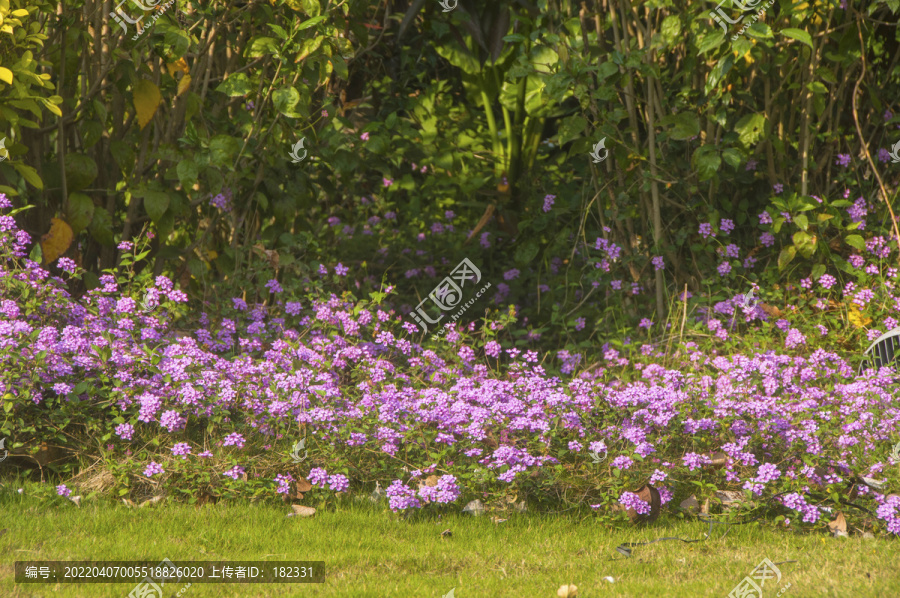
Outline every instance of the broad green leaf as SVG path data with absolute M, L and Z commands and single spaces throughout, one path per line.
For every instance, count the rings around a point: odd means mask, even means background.
M 849 245 L 861 251 L 865 249 L 865 241 L 862 236 L 854 234 L 855 235 L 849 235 L 845 238 L 845 242 Z
M 95 206 L 90 197 L 81 193 L 76 192 L 70 194 L 68 201 L 67 220 L 72 229 L 74 235 L 78 235 L 82 231 L 91 223 L 93 219 Z
M 329 17 L 326 15 L 320 15 L 309 19 L 305 21 L 298 26 L 298 31 L 304 30 L 314 26 L 326 20 Z
M 681 41 L 681 33 L 682 29 L 680 19 L 680 17 L 675 15 L 670 15 L 665 18 L 662 23 L 661 28 L 662 37 L 669 46 Z
M 675 140 L 687 140 L 700 134 L 700 125 L 699 120 L 696 115 L 689 112 L 682 112 L 677 114 L 664 117 L 661 121 L 662 125 L 670 127 L 670 137 Z
M 745 115 L 735 124 L 735 130 L 739 133 L 739 137 L 741 144 L 748 148 L 754 145 L 764 136 L 765 118 L 761 113 Z
M 778 259 L 778 266 L 779 270 L 783 270 L 795 257 L 797 252 L 796 248 L 793 246 L 786 246 L 780 253 Z
M 185 159 L 178 163 L 176 170 L 180 182 L 185 188 L 190 186 L 197 181 L 198 175 L 198 169 L 197 165 L 193 160 Z
M 84 154 L 76 153 L 68 153 L 65 157 L 65 167 L 66 181 L 69 192 L 82 190 L 90 186 L 98 175 L 98 168 L 96 162 L 90 157 Z
M 26 181 L 34 187 L 40 190 L 43 189 L 43 183 L 35 168 L 23 164 L 13 163 L 12 165 L 15 170 L 19 172 Z
M 826 266 L 823 264 L 816 264 L 812 269 L 811 274 L 811 278 L 817 281 L 826 271 Z
M 692 158 L 692 166 L 698 173 L 700 182 L 713 178 L 721 165 L 721 158 L 715 146 L 707 144 L 702 146 L 695 151 Z
M 515 260 L 518 265 L 525 265 L 531 263 L 536 256 L 539 250 L 539 246 L 532 241 L 527 241 L 518 247 L 515 253 Z
M 806 231 L 808 228 L 808 218 L 803 214 L 799 214 L 793 218 L 796 225 L 803 231 Z
M 294 118 L 301 116 L 295 112 L 294 108 L 300 100 L 300 93 L 293 87 L 288 86 L 279 89 L 273 92 L 273 102 L 276 110 L 285 115 Z
M 791 28 L 785 28 L 780 31 L 780 33 L 789 38 L 794 39 L 803 43 L 813 49 L 812 39 L 809 33 L 801 29 Z
M 210 162 L 217 166 L 230 169 L 233 165 L 231 161 L 240 149 L 242 143 L 237 139 L 227 135 L 216 135 L 210 142 L 209 146 L 210 156 Z
M 816 246 L 816 238 L 811 236 L 803 231 L 797 231 L 793 236 L 794 244 L 803 257 L 808 259 L 814 254 Z
M 112 220 L 108 211 L 103 207 L 95 207 L 93 219 L 88 229 L 92 238 L 103 246 L 114 246 L 115 243 L 112 224 Z
M 231 97 L 237 97 L 246 95 L 252 90 L 250 82 L 246 74 L 242 73 L 234 73 L 226 78 L 215 90 L 223 93 Z
M 170 198 L 168 194 L 161 191 L 148 190 L 143 192 L 143 202 L 146 210 L 151 219 L 154 223 L 158 223 L 162 218 L 169 206 Z
M 723 151 L 722 156 L 726 163 L 735 168 L 737 168 L 741 164 L 742 158 L 741 153 L 737 150 L 733 148 L 728 148 Z
M 704 54 L 724 43 L 725 39 L 725 35 L 720 31 L 717 31 L 705 34 L 700 37 L 697 47 L 700 54 Z

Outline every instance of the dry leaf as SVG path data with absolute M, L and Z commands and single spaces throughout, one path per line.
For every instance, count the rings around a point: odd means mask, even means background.
M 433 487 L 437 486 L 439 479 L 436 475 L 429 475 L 425 480 L 425 485 L 429 487 Z
M 577 587 L 573 584 L 569 585 L 562 585 L 558 590 L 556 595 L 560 598 L 577 598 Z
M 469 235 L 464 243 L 465 244 L 469 242 L 473 237 L 477 235 L 480 231 L 488 222 L 492 216 L 496 208 L 495 204 L 490 204 L 472 232 Z
M 493 516 L 489 519 L 495 524 L 499 524 L 507 521 L 508 519 L 501 518 L 496 516 Z
M 440 534 L 442 538 L 448 537 L 452 537 L 452 533 L 450 529 L 447 529 L 443 531 Z
M 615 581 L 615 579 L 614 578 L 610 576 L 605 576 L 607 577 L 602 578 L 606 581 L 610 583 L 614 583 Z
M 855 304 L 851 304 L 848 313 L 848 318 L 851 324 L 857 328 L 860 328 L 866 326 L 872 322 L 872 318 L 864 318 L 861 312 L 861 308 Z
M 180 71 L 185 74 L 189 74 L 189 68 L 184 58 L 181 58 L 176 61 L 171 63 L 167 63 L 167 68 L 169 72 L 169 75 L 174 77 L 175 73 Z
M 131 508 L 135 508 L 136 506 L 134 502 L 129 499 L 123 498 L 123 502 L 127 507 Z
M 141 129 L 145 128 L 155 114 L 162 98 L 159 90 L 155 84 L 148 80 L 141 79 L 134 85 L 133 94 L 133 100 L 139 125 Z
M 302 517 L 310 517 L 314 515 L 317 509 L 303 505 L 291 505 L 295 515 Z
M 834 520 L 828 523 L 829 529 L 835 537 L 847 537 L 847 525 L 845 517 L 842 512 L 838 512 Z
M 522 500 L 522 501 L 514 505 L 515 510 L 523 513 L 527 511 L 527 505 L 525 500 Z
M 68 497 L 75 505 L 80 507 L 81 498 L 83 498 L 79 495 L 80 496 Z
M 70 246 L 74 238 L 73 232 L 70 226 L 64 221 L 58 218 L 52 218 L 50 230 L 43 236 L 40 241 L 44 264 L 47 265 L 51 264 L 66 252 Z
M 781 317 L 783 312 L 778 308 L 774 306 L 764 303 L 759 303 L 758 305 L 767 315 L 778 318 Z
M 155 496 L 147 500 L 140 503 L 139 507 L 142 508 L 147 505 L 150 504 L 155 504 L 163 499 L 163 495 L 158 495 L 160 496 Z
M 694 495 L 691 495 L 690 497 L 684 500 L 679 504 L 680 508 L 689 512 L 693 514 L 698 514 L 700 507 L 699 503 Z
M 300 476 L 296 483 L 295 483 L 297 491 L 302 492 L 309 492 L 312 488 L 312 484 L 304 477 Z
M 737 505 L 734 503 L 739 503 L 745 500 L 744 494 L 740 491 L 720 490 L 715 493 L 716 498 L 722 501 L 723 505 L 728 507 Z
M 481 500 L 476 499 L 476 500 L 471 501 L 466 505 L 462 511 L 464 513 L 469 513 L 474 516 L 477 516 L 483 514 L 485 510 L 484 506 Z
M 710 454 L 710 461 L 709 465 L 718 468 L 725 466 L 727 462 L 728 455 L 722 451 L 718 451 Z
M 700 512 L 701 515 L 708 515 L 709 513 L 710 500 L 711 499 L 707 498 L 701 507 Z
M 647 523 L 655 521 L 658 517 L 660 512 L 661 502 L 660 494 L 656 488 L 648 485 L 645 485 L 636 492 L 642 501 L 650 504 L 650 513 L 646 514 L 639 514 L 633 509 L 628 509 L 627 514 L 633 523 Z

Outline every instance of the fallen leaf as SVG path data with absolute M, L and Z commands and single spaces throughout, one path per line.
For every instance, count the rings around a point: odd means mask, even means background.
M 51 264 L 66 252 L 70 246 L 74 238 L 73 232 L 70 226 L 64 221 L 58 218 L 51 218 L 51 226 L 48 232 L 42 236 L 40 243 L 43 256 L 43 261 L 45 265 Z
M 700 510 L 700 514 L 704 515 L 708 515 L 709 513 L 710 500 L 708 497 L 704 502 Z
M 783 312 L 778 308 L 774 306 L 764 303 L 759 303 L 758 306 L 768 315 L 774 317 L 781 317 Z
M 847 532 L 847 525 L 845 517 L 842 512 L 838 512 L 834 520 L 828 523 L 829 530 L 837 537 L 838 532 L 843 532 L 844 536 Z
M 525 500 L 522 500 L 522 501 L 514 505 L 515 510 L 519 512 L 523 513 L 527 511 L 527 505 Z
M 452 533 L 450 529 L 447 529 L 443 531 L 440 534 L 442 538 L 447 537 L 452 537 Z
M 725 466 L 727 462 L 728 455 L 722 451 L 718 451 L 710 454 L 710 461 L 709 465 L 718 468 Z
M 123 502 L 127 507 L 131 508 L 135 508 L 136 506 L 134 502 L 129 499 L 123 498 Z
M 610 583 L 614 583 L 615 581 L 615 579 L 614 578 L 610 576 L 605 576 L 607 577 L 602 578 L 606 581 Z
M 161 495 L 157 496 L 155 496 L 147 500 L 140 503 L 139 507 L 142 508 L 147 505 L 150 504 L 155 504 L 162 500 L 164 497 Z
M 305 493 L 312 489 L 312 484 L 304 477 L 300 476 L 298 480 L 297 480 L 295 484 L 297 491 Z
M 435 475 L 429 475 L 425 480 L 425 485 L 429 487 L 433 487 L 437 486 L 439 478 Z
M 724 490 L 720 490 L 715 493 L 716 498 L 722 502 L 724 506 L 729 507 L 737 506 L 737 503 L 742 503 L 745 499 L 744 493 L 740 491 Z
M 558 589 L 557 594 L 558 598 L 577 598 L 577 586 L 571 584 L 569 585 L 563 585 Z
M 81 498 L 83 498 L 79 495 L 80 496 L 69 497 L 68 496 L 69 500 L 76 504 L 76 506 L 80 506 Z
M 508 520 L 509 519 L 506 519 L 500 518 L 496 516 L 493 516 L 489 519 L 495 524 L 499 524 L 504 522 Z
M 291 505 L 295 515 L 302 517 L 310 517 L 314 515 L 317 509 L 303 505 Z

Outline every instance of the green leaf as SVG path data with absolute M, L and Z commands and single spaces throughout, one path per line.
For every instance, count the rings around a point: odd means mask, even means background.
M 662 36 L 667 45 L 671 46 L 681 41 L 681 33 L 682 29 L 679 16 L 673 15 L 669 15 L 663 21 L 661 27 Z
M 169 206 L 170 198 L 167 192 L 148 190 L 143 193 L 143 200 L 146 211 L 154 223 L 158 223 L 162 218 Z
M 764 137 L 765 124 L 766 120 L 762 114 L 752 114 L 746 115 L 737 122 L 734 129 L 739 133 L 739 139 L 741 143 L 745 148 L 749 148 Z
M 845 238 L 845 242 L 849 245 L 859 250 L 865 250 L 865 241 L 862 236 L 854 234 L 855 235 L 849 235 Z
M 100 244 L 106 246 L 114 246 L 115 242 L 113 232 L 112 220 L 108 211 L 103 207 L 95 207 L 93 219 L 88 229 L 92 238 Z
M 695 151 L 692 158 L 692 166 L 698 173 L 700 182 L 713 178 L 721 165 L 721 158 L 718 151 L 714 145 L 707 144 L 702 146 Z
M 803 214 L 799 214 L 793 218 L 796 225 L 803 230 L 801 231 L 807 231 L 809 223 L 808 222 L 808 218 Z
M 176 169 L 179 180 L 181 183 L 182 187 L 187 188 L 197 181 L 198 175 L 199 173 L 197 164 L 192 160 L 186 159 L 179 162 Z
M 298 26 L 298 31 L 304 30 L 314 26 L 326 20 L 329 17 L 326 15 L 320 15 L 309 19 L 305 21 Z
M 33 167 L 17 163 L 13 163 L 12 166 L 25 180 L 27 182 L 37 189 L 42 190 L 43 188 L 43 183 L 37 172 Z
M 794 39 L 803 43 L 811 48 L 813 48 L 811 36 L 805 31 L 801 29 L 791 28 L 786 28 L 779 31 L 785 36 L 789 38 Z
M 86 188 L 98 177 L 98 168 L 96 162 L 90 157 L 84 154 L 74 153 L 68 153 L 65 157 L 65 170 L 67 186 L 69 191 L 78 191 Z
M 224 168 L 230 169 L 232 166 L 231 161 L 240 149 L 241 145 L 240 141 L 233 137 L 226 135 L 216 135 L 210 142 L 209 146 L 210 158 L 210 162 L 214 165 Z
M 811 278 L 817 281 L 826 271 L 826 266 L 823 264 L 816 264 L 811 271 Z
M 603 63 L 598 67 L 597 72 L 597 77 L 599 81 L 603 81 L 614 74 L 619 74 L 619 68 L 614 62 L 608 61 Z
M 296 118 L 300 116 L 293 110 L 300 100 L 300 93 L 293 87 L 289 86 L 278 89 L 273 94 L 273 102 L 276 109 L 281 113 L 292 118 Z
M 234 73 L 226 78 L 215 90 L 223 93 L 231 97 L 246 96 L 252 89 L 249 79 L 245 73 Z
M 803 257 L 809 259 L 814 254 L 816 245 L 811 236 L 803 231 L 797 231 L 793 236 L 794 244 Z
M 779 270 L 783 270 L 795 257 L 797 253 L 796 247 L 792 246 L 786 246 L 780 253 L 778 259 L 778 266 Z
M 700 134 L 700 125 L 699 120 L 696 115 L 689 112 L 681 112 L 681 113 L 664 117 L 660 122 L 662 125 L 671 127 L 669 135 L 673 140 L 687 140 Z
M 342 56 L 338 54 L 335 54 L 330 57 L 330 59 L 334 68 L 334 72 L 343 80 L 347 80 L 349 76 L 348 72 L 348 68 L 346 63 Z
M 583 117 L 579 115 L 574 115 L 562 120 L 559 127 L 558 140 L 560 147 L 569 141 L 580 137 L 582 133 L 588 125 L 588 121 Z
M 735 168 L 737 168 L 741 163 L 742 158 L 741 153 L 737 150 L 733 148 L 729 148 L 724 150 L 722 156 L 726 163 Z
M 720 31 L 715 31 L 715 32 L 703 35 L 699 40 L 697 47 L 700 54 L 703 54 L 721 45 L 725 40 L 725 35 Z
M 76 192 L 70 194 L 68 200 L 68 207 L 66 220 L 72 229 L 73 235 L 77 235 L 87 227 L 92 222 L 95 208 L 94 204 L 90 197 L 81 193 Z
M 539 246 L 532 241 L 527 241 L 518 247 L 515 253 L 515 260 L 517 264 L 525 265 L 533 261 L 539 250 Z

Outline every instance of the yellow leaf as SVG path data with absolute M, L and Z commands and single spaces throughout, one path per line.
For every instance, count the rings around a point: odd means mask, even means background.
M 859 307 L 853 304 L 849 310 L 848 317 L 850 321 L 855 327 L 860 328 L 866 326 L 872 322 L 872 318 L 863 318 Z
M 133 92 L 134 105 L 137 113 L 138 122 L 141 129 L 145 128 L 153 117 L 161 101 L 161 95 L 159 90 L 156 85 L 147 80 L 140 80 L 135 84 Z
M 0 79 L 10 85 L 12 84 L 13 80 L 13 72 L 9 69 L 4 67 L 0 67 Z
M 187 91 L 190 86 L 191 81 L 191 77 L 189 74 L 185 74 L 181 79 L 178 84 L 178 88 L 177 95 L 182 95 L 186 91 Z
M 168 63 L 167 66 L 170 75 L 173 77 L 176 72 L 180 71 L 186 74 L 190 73 L 189 72 L 189 68 L 184 58 L 180 58 L 180 59 L 172 63 Z
M 50 229 L 47 234 L 43 235 L 40 242 L 45 265 L 51 264 L 64 254 L 71 244 L 74 237 L 71 227 L 64 221 L 58 218 L 52 218 Z

